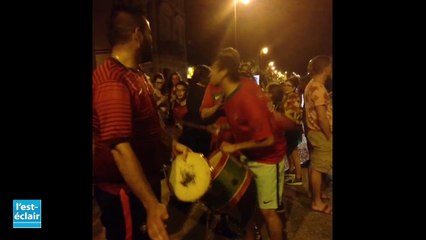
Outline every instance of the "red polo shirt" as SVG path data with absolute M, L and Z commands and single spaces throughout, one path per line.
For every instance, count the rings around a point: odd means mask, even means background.
M 185 116 L 188 112 L 187 104 L 183 106 L 179 104 L 181 103 L 175 102 L 173 109 L 173 117 L 175 121 L 175 122 L 179 122 L 183 120 Z
M 271 146 L 246 150 L 242 150 L 243 154 L 249 158 L 247 159 L 255 160 L 262 163 L 273 164 L 278 163 L 283 159 L 286 149 L 286 144 L 283 132 L 277 129 L 275 120 L 272 114 L 267 107 L 267 100 L 260 87 L 256 83 L 252 84 L 243 80 L 237 89 L 225 99 L 225 113 L 233 135 L 237 143 L 248 141 L 261 141 L 271 136 L 275 136 L 275 143 Z
M 128 69 L 119 62 L 112 58 L 107 58 L 105 62 L 96 69 L 93 74 L 93 86 L 92 84 L 93 98 L 92 102 L 93 108 L 93 131 L 95 142 L 95 152 L 93 161 L 94 171 L 94 184 L 124 184 L 124 181 L 117 167 L 110 151 L 112 147 L 119 143 L 126 142 L 130 143 L 137 157 L 141 163 L 148 180 L 151 183 L 157 183 L 162 177 L 160 170 L 162 164 L 170 158 L 171 149 L 165 145 L 161 139 L 162 129 L 153 94 L 152 86 L 148 82 L 143 73 Z

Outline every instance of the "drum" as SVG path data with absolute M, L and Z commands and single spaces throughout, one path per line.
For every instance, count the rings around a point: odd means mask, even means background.
M 193 202 L 201 198 L 205 194 L 209 187 L 211 182 L 211 174 L 210 167 L 207 161 L 202 154 L 189 151 L 185 162 L 182 155 L 178 155 L 172 163 L 170 172 L 169 181 L 171 187 L 174 194 L 180 201 L 189 202 Z
M 236 158 L 219 150 L 214 152 L 209 156 L 208 160 L 212 170 L 211 175 L 212 181 L 211 185 L 206 194 L 202 197 L 201 201 L 205 203 L 206 206 L 213 210 L 220 212 L 229 210 L 237 204 L 244 194 L 252 181 L 253 175 L 251 171 Z

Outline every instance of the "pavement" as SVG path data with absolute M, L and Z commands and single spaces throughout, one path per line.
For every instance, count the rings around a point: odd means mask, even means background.
M 284 224 L 287 240 L 332 240 L 332 215 L 312 211 L 310 207 L 311 203 L 308 192 L 307 177 L 307 169 L 303 169 L 303 177 L 304 185 L 300 186 L 291 186 L 285 185 L 284 196 L 285 212 L 280 214 Z M 182 226 L 189 212 L 190 205 L 181 203 L 172 200 L 168 205 L 169 217 L 167 224 L 169 233 L 172 234 L 178 231 Z M 214 235 L 205 233 L 211 233 L 206 230 L 207 220 L 208 214 L 203 214 L 194 228 L 182 239 L 189 240 L 203 240 L 207 239 L 224 240 L 239 239 L 237 238 L 229 238 L 218 234 Z M 105 240 L 105 231 L 99 219 L 101 213 L 94 199 L 93 206 L 93 240 Z M 256 221 L 259 226 L 262 240 L 269 240 L 266 228 L 261 217 L 257 215 Z M 332 205 L 332 188 L 329 188 L 324 194 L 329 198 L 324 200 L 327 204 Z M 228 227 L 238 233 L 237 223 L 231 219 L 228 224 Z M 164 196 L 163 201 L 168 201 L 167 196 Z

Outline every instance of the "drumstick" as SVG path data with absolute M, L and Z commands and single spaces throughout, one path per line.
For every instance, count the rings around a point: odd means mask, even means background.
M 189 122 L 183 121 L 180 122 L 180 123 L 185 126 L 191 127 L 193 128 L 197 128 L 197 129 L 209 131 L 209 128 L 208 130 L 207 126 L 202 125 Z
M 198 129 L 206 131 L 212 134 L 216 134 L 213 126 L 211 125 L 206 126 L 185 121 L 181 121 L 180 123 L 184 126 L 185 126 Z

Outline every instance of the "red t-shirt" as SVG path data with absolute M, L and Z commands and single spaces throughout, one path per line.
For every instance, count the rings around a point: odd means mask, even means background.
M 124 142 L 129 142 L 138 159 L 141 163 L 148 180 L 151 183 L 158 183 L 162 177 L 160 170 L 162 164 L 170 158 L 171 148 L 167 147 L 162 140 L 162 134 L 163 132 L 153 95 L 153 90 L 143 73 L 130 70 L 125 67 L 119 62 L 113 58 L 107 58 L 105 62 L 96 69 L 93 74 L 92 93 L 93 98 L 92 102 L 93 112 L 93 131 L 95 142 L 95 151 L 93 163 L 94 171 L 94 184 L 124 184 L 124 180 L 118 170 L 110 150 L 114 145 Z
M 284 157 L 286 150 L 286 143 L 283 131 L 278 130 L 273 114 L 267 109 L 267 99 L 261 89 L 256 83 L 252 84 L 249 82 L 243 80 L 235 91 L 225 99 L 225 113 L 233 135 L 235 140 L 237 143 L 249 141 L 261 141 L 273 135 L 275 138 L 275 143 L 271 146 L 246 150 L 242 150 L 243 154 L 250 160 L 255 160 L 262 163 L 272 164 L 279 163 Z
M 200 107 L 200 111 L 204 108 L 210 108 L 217 104 L 220 104 L 223 100 L 224 92 L 223 94 L 223 89 L 219 86 L 215 86 L 209 83 L 206 88 L 202 102 Z
M 231 143 L 233 142 L 233 138 L 232 133 L 230 130 L 221 130 L 218 135 L 212 135 L 211 140 L 210 148 L 213 152 L 214 151 L 220 148 L 220 147 L 223 142 L 227 142 Z M 226 117 L 222 116 L 223 117 L 219 117 L 215 123 L 218 127 L 228 125 L 228 123 L 226 119 Z
M 200 107 L 200 111 L 204 108 L 210 108 L 217 104 L 221 104 L 224 100 L 224 93 L 222 87 L 211 85 L 213 84 L 208 84 L 204 95 L 202 103 Z M 233 142 L 232 132 L 227 130 L 222 130 L 218 136 L 212 136 L 211 143 L 211 150 L 214 151 L 220 147 L 223 142 Z M 252 78 L 243 77 L 239 79 L 241 83 L 246 85 L 250 88 L 254 88 L 258 87 L 256 83 Z M 220 116 L 215 123 L 219 126 L 228 124 L 225 116 Z
M 187 106 L 185 105 L 183 106 L 176 102 L 174 105 L 173 110 L 173 117 L 176 123 L 177 122 L 182 121 L 184 117 L 188 112 Z
M 223 102 L 224 94 L 222 87 L 218 86 L 215 86 L 209 83 L 206 88 L 202 103 L 200 107 L 200 111 L 204 108 L 210 108 L 217 104 Z M 245 77 L 241 77 L 243 78 L 240 78 L 240 83 L 250 87 L 249 88 L 251 89 L 255 89 L 259 88 L 259 87 L 253 79 Z

